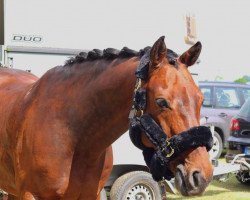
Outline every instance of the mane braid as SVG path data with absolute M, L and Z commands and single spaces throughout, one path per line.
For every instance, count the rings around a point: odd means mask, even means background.
M 96 60 L 102 57 L 103 55 L 103 51 L 102 51 L 98 49 L 93 49 L 92 51 L 88 52 L 87 56 L 87 60 Z
M 112 60 L 118 57 L 118 56 L 120 52 L 121 51 L 113 48 L 106 48 L 108 49 L 104 49 L 103 54 L 103 58 L 105 59 Z
M 138 54 L 140 53 L 136 51 L 128 48 L 129 47 L 125 47 L 120 51 L 119 56 L 119 57 L 126 58 L 136 56 L 140 55 Z
M 129 47 L 124 47 L 120 50 L 119 50 L 112 48 L 108 48 L 103 50 L 103 51 L 98 49 L 94 49 L 88 52 L 81 52 L 77 55 L 76 56 L 71 58 L 65 62 L 64 66 L 71 66 L 74 64 L 81 63 L 87 61 L 92 61 L 100 59 L 112 60 L 118 58 L 128 58 L 138 56 L 136 57 L 141 57 L 152 47 L 148 46 L 138 51 L 140 52 L 127 48 Z M 179 55 L 170 49 L 167 49 L 167 56 L 168 60 L 176 60 L 176 59 L 178 56 Z

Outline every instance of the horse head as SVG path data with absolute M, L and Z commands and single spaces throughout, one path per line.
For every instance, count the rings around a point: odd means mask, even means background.
M 175 150 L 177 151 L 184 146 L 188 147 L 170 159 L 171 155 L 174 154 L 174 150 L 169 154 L 168 164 L 164 166 L 164 160 L 167 156 L 162 158 L 161 152 L 155 155 L 155 150 L 158 149 L 157 142 L 150 140 L 147 134 L 140 134 L 143 152 L 145 160 L 151 171 L 155 180 L 159 180 L 163 177 L 168 178 L 175 175 L 175 181 L 177 189 L 185 196 L 196 195 L 202 194 L 212 178 L 213 170 L 209 157 L 208 151 L 211 146 L 212 141 L 211 136 L 203 138 L 203 132 L 212 133 L 204 127 L 200 127 L 200 110 L 203 100 L 203 96 L 187 68 L 193 65 L 198 59 L 202 47 L 200 42 L 198 42 L 188 50 L 180 56 L 175 58 L 167 56 L 168 48 L 167 50 L 163 36 L 157 40 L 153 46 L 148 52 L 148 61 L 147 76 L 143 81 L 142 77 L 141 89 L 147 92 L 144 99 L 146 103 L 145 107 L 141 116 L 140 123 L 145 124 L 143 129 L 146 130 L 152 129 L 153 135 L 160 144 L 162 140 L 156 137 L 162 137 L 160 133 L 154 133 L 158 131 L 157 124 L 164 134 L 163 141 L 166 138 L 175 140 Z M 196 136 L 200 137 L 198 146 L 190 145 L 196 143 Z M 204 144 L 199 143 L 201 140 L 210 140 L 204 141 Z M 152 164 L 153 160 L 157 163 Z M 146 71 L 141 68 L 140 71 Z M 189 136 L 194 138 L 188 139 Z M 208 145 L 207 149 L 205 143 Z

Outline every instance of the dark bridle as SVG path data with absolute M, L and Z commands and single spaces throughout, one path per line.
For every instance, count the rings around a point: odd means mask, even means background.
M 169 168 L 169 162 L 180 155 L 187 150 L 192 148 L 196 148 L 201 146 L 205 146 L 208 152 L 210 150 L 213 144 L 213 138 L 211 132 L 209 128 L 204 126 L 200 126 L 194 127 L 188 130 L 178 134 L 168 139 L 167 136 L 159 125 L 153 119 L 150 114 L 144 114 L 143 112 L 146 108 L 146 97 L 147 93 L 146 89 L 142 89 L 142 82 L 147 82 L 148 78 L 149 65 L 150 61 L 150 49 L 148 49 L 142 57 L 135 73 L 137 79 L 135 87 L 134 94 L 133 105 L 129 117 L 130 121 L 130 125 L 129 132 L 131 140 L 135 146 L 142 150 L 145 161 L 150 170 L 155 181 L 160 181 L 164 179 L 170 180 L 173 176 L 173 175 Z M 149 140 L 154 144 L 155 148 L 149 148 L 143 145 L 141 138 L 141 133 L 144 132 Z M 170 64 L 172 64 L 176 67 L 178 67 L 176 59 L 172 59 Z

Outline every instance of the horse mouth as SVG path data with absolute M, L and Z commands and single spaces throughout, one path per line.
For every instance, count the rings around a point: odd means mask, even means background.
M 191 173 L 188 174 L 185 169 L 183 165 L 179 165 L 178 164 L 177 169 L 175 176 L 175 184 L 178 191 L 184 196 L 195 196 L 202 195 L 208 185 L 209 181 L 208 183 L 203 177 L 199 171 L 195 171 Z

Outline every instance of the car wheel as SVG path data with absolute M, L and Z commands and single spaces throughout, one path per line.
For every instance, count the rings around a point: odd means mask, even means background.
M 134 171 L 123 175 L 116 180 L 111 189 L 110 196 L 110 200 L 138 200 L 136 199 L 145 200 L 157 200 L 161 199 L 158 184 L 153 180 L 151 175 L 149 173 L 141 171 Z
M 220 157 L 223 150 L 223 143 L 221 138 L 219 134 L 215 131 L 214 132 L 214 137 L 213 146 L 211 150 L 209 151 L 210 157 L 211 160 L 216 159 L 218 159 Z
M 246 185 L 250 185 L 250 176 L 249 172 L 245 172 L 239 171 L 241 172 L 237 172 L 236 175 L 237 180 L 241 183 Z

